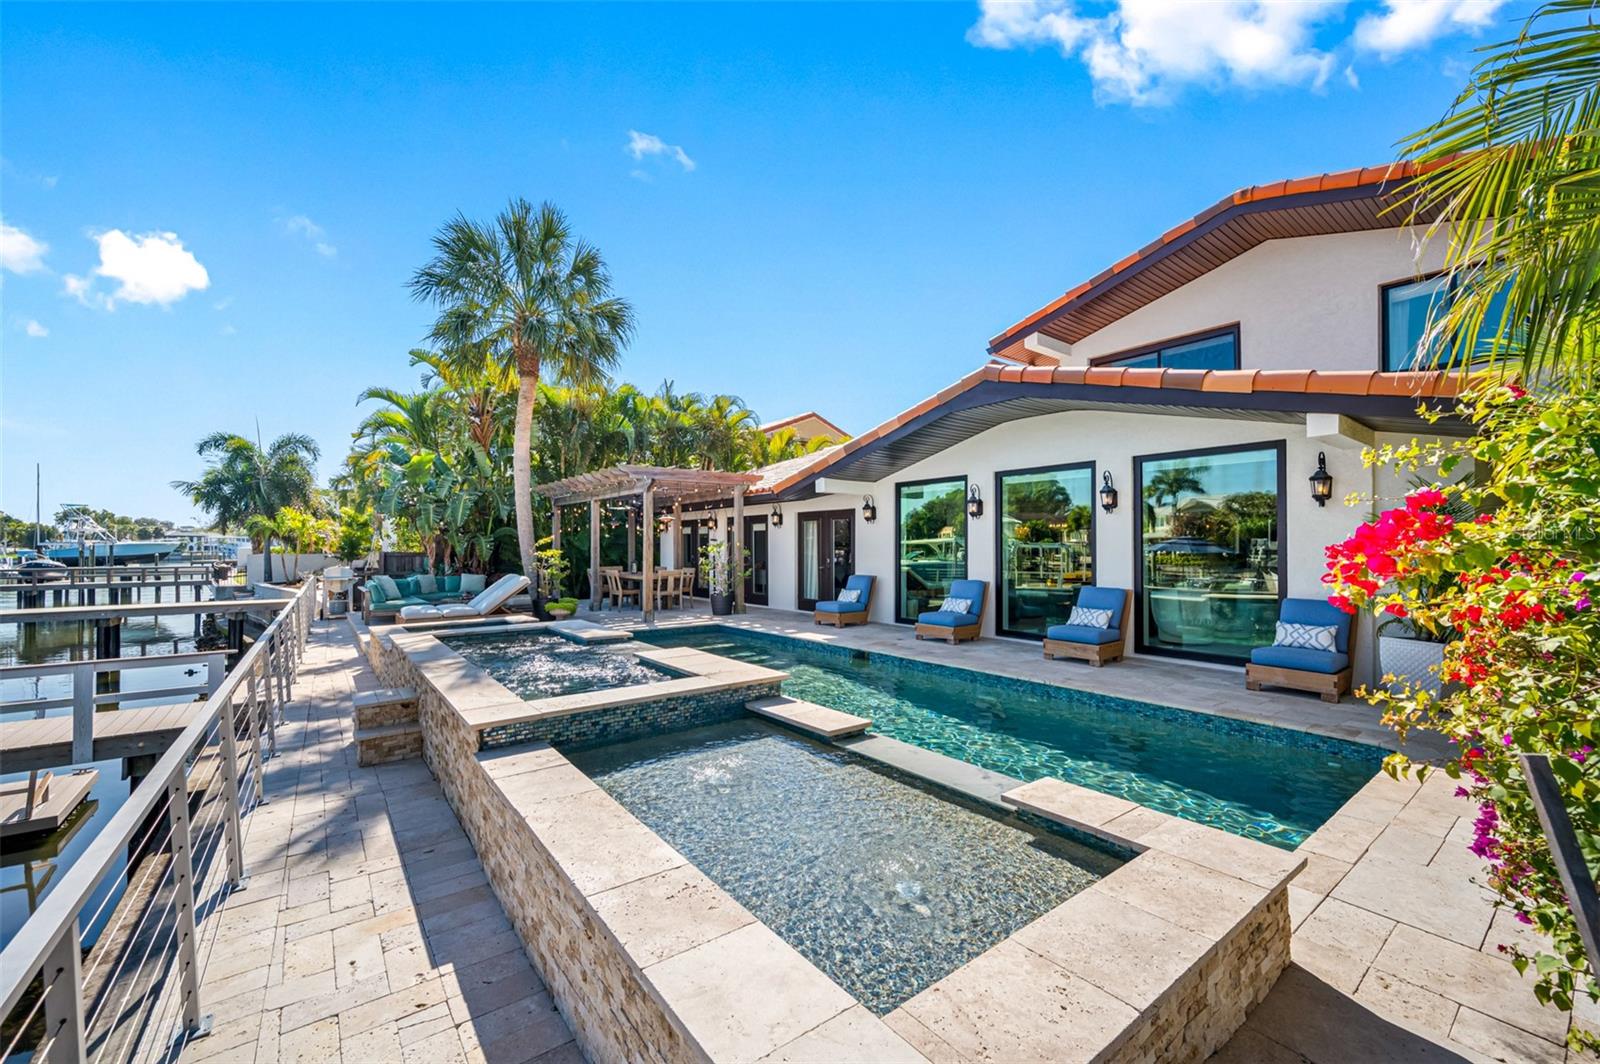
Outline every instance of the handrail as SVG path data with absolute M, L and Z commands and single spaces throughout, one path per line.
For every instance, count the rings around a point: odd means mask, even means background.
M 66 661 L 36 664 L 0 666 L 0 680 L 23 679 L 70 673 L 76 668 L 85 665 L 94 665 L 96 671 L 122 671 L 208 661 L 218 654 L 226 655 L 234 652 L 226 648 L 212 651 L 198 651 L 164 655 L 127 656 L 112 658 L 98 658 L 87 661 Z
M 189 845 L 186 778 L 189 760 L 210 742 L 214 729 L 224 755 L 220 764 L 227 808 L 222 827 L 228 843 L 228 882 L 235 885 L 243 875 L 239 818 L 246 811 L 240 798 L 234 700 L 243 688 L 247 695 L 255 749 L 251 761 L 258 796 L 263 785 L 259 705 L 264 705 L 274 745 L 276 720 L 289 691 L 319 599 L 320 580 L 313 576 L 284 606 L 205 704 L 210 710 L 198 715 L 166 750 L 143 781 L 113 815 L 0 954 L 0 1016 L 9 1016 L 43 971 L 49 1059 L 81 1060 L 84 1041 L 82 986 L 74 984 L 67 995 L 57 985 L 62 974 L 79 981 L 80 921 L 97 887 L 115 869 L 142 826 L 164 801 L 174 822 L 172 859 L 190 899 L 186 908 L 181 891 L 173 909 L 185 933 L 173 937 L 184 1000 L 180 1011 L 186 1031 L 195 1031 L 200 1024 Z

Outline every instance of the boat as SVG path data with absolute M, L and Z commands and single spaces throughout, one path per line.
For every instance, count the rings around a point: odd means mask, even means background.
M 62 504 L 62 538 L 43 544 L 40 549 L 45 557 L 72 566 L 120 564 L 150 564 L 161 561 L 178 549 L 178 543 L 169 541 L 118 539 L 95 519 L 85 504 Z

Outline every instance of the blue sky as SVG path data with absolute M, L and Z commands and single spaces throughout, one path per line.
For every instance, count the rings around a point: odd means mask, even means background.
M 1389 161 L 1396 139 L 1437 116 L 1462 84 L 1474 46 L 1509 35 L 1526 8 L 1484 0 L 1266 5 L 1244 0 L 1167 10 L 1149 0 L 1029 2 L 1018 4 L 449 5 L 5 5 L 0 10 L 0 209 L 6 230 L 0 287 L 0 509 L 32 514 L 34 461 L 43 462 L 45 512 L 64 500 L 187 521 L 195 510 L 166 484 L 199 473 L 193 442 L 211 431 L 309 432 L 322 444 L 324 477 L 343 459 L 364 386 L 416 384 L 405 358 L 430 321 L 404 289 L 437 226 L 458 211 L 487 218 L 513 196 L 554 200 L 605 254 L 640 323 L 620 376 L 647 389 L 670 377 L 680 390 L 734 392 L 768 420 L 813 407 L 853 432 L 867 429 L 980 364 L 990 335 L 1239 186 Z

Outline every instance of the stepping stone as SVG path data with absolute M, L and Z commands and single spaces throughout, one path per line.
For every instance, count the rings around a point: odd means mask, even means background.
M 775 696 L 746 702 L 746 708 L 757 714 L 807 733 L 829 740 L 857 734 L 865 731 L 871 724 L 870 720 L 811 703 L 782 696 Z

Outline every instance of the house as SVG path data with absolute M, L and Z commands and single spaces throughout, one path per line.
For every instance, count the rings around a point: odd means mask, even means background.
M 769 437 L 784 429 L 792 429 L 797 440 L 802 443 L 821 437 L 834 441 L 845 440 L 848 435 L 844 430 L 814 411 L 807 411 L 796 415 L 760 425 L 758 430 Z
M 1449 411 L 1460 379 L 1433 368 L 1421 345 L 1430 308 L 1449 296 L 1438 276 L 1444 250 L 1404 222 L 1399 190 L 1410 169 L 1399 166 L 1345 172 L 1241 190 L 1017 321 L 989 341 L 987 362 L 915 406 L 839 446 L 768 468 L 747 498 L 745 542 L 752 550 L 748 602 L 800 610 L 831 597 L 853 570 L 879 576 L 871 620 L 909 624 L 962 576 L 991 582 L 983 635 L 1035 640 L 1067 615 L 1081 585 L 1094 582 L 1135 591 L 1132 652 L 1242 667 L 1251 647 L 1272 641 L 1280 598 L 1322 596 L 1325 546 L 1346 537 L 1368 509 L 1343 502 L 1351 492 L 1397 499 L 1411 486 L 1387 471 L 1364 468 L 1363 446 L 1467 432 L 1453 415 L 1431 424 L 1418 415 L 1419 403 Z M 1353 645 L 1357 683 L 1373 679 L 1371 624 L 1362 622 Z M 1331 498 L 1314 498 L 1310 478 L 1322 470 L 1332 477 Z M 728 525 L 724 513 L 695 515 L 700 528 Z

